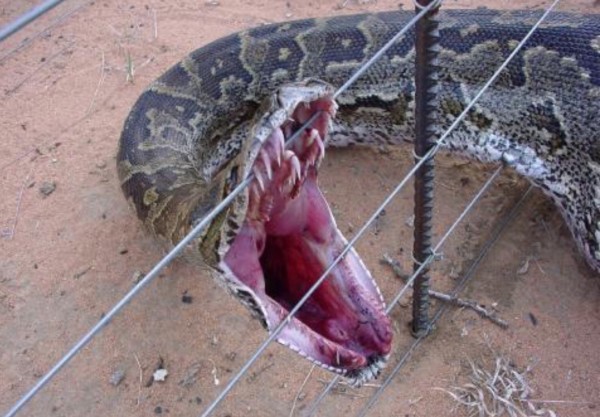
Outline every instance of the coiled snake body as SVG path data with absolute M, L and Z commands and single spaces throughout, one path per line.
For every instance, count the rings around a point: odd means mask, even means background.
M 167 242 L 176 242 L 251 171 L 256 176 L 251 186 L 215 221 L 190 249 L 215 269 L 218 279 L 259 318 L 267 329 L 272 330 L 339 252 L 345 243 L 316 184 L 318 165 L 323 156 L 323 142 L 336 145 L 398 142 L 413 135 L 414 55 L 412 34 L 407 35 L 336 101 L 339 108 L 332 101 L 333 86 L 339 86 L 412 17 L 412 13 L 389 13 L 308 20 L 265 26 L 235 34 L 196 50 L 153 83 L 136 102 L 125 124 L 118 154 L 118 168 L 123 190 L 150 231 Z M 445 143 L 447 149 L 484 161 L 502 161 L 543 189 L 560 208 L 589 265 L 600 272 L 600 16 L 553 13 Z M 352 250 L 280 335 L 279 341 L 324 367 L 360 383 L 377 375 L 389 352 L 392 332 L 379 291 L 357 254 Z M 539 17 L 539 12 L 478 10 L 441 12 L 440 91 L 438 101 L 438 129 L 440 133 L 452 122 Z M 282 143 L 303 121 L 321 109 L 316 122 L 286 151 Z

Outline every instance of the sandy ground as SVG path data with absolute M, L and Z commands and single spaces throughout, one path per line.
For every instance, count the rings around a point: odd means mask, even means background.
M 121 195 L 116 178 L 114 158 L 121 127 L 131 105 L 145 86 L 188 52 L 230 32 L 266 23 L 313 16 L 412 7 L 408 2 L 386 1 L 358 4 L 350 0 L 342 7 L 335 1 L 286 3 L 281 1 L 221 0 L 214 2 L 149 0 L 145 2 L 104 0 L 88 3 L 68 1 L 0 45 L 1 130 L 0 165 L 0 412 L 4 412 L 28 389 L 104 314 L 127 292 L 141 272 L 149 270 L 164 251 L 145 234 Z M 490 365 L 496 355 L 504 354 L 520 367 L 535 364 L 528 378 L 535 390 L 534 399 L 559 401 L 545 404 L 562 416 L 600 416 L 600 280 L 584 265 L 559 214 L 539 192 L 533 194 L 478 268 L 464 295 L 496 308 L 511 326 L 504 331 L 466 310 L 451 310 L 390 385 L 370 416 L 448 416 L 455 403 L 436 387 L 445 389 L 467 382 L 466 362 L 470 359 Z M 242 306 L 219 288 L 202 268 L 178 260 L 147 288 L 22 411 L 22 416 L 198 416 L 266 336 Z M 344 232 L 351 235 L 411 166 L 410 150 L 330 150 L 322 171 L 322 185 Z M 281 346 L 272 345 L 216 411 L 215 416 L 289 416 L 296 395 L 295 415 L 304 415 L 331 375 L 317 368 L 299 390 L 312 365 Z M 433 274 L 435 288 L 448 289 L 473 260 L 495 224 L 528 186 L 507 174 L 499 180 L 449 242 Z M 378 261 L 388 252 L 408 268 L 412 242 L 410 189 L 388 207 L 373 229 L 357 245 L 389 300 L 402 284 Z M 488 168 L 442 157 L 438 159 L 435 234 L 439 237 L 490 173 Z M 319 416 L 352 415 L 359 411 L 375 388 L 367 386 L 359 390 L 342 389 L 327 397 L 319 409 Z M 392 364 L 412 340 L 406 327 L 411 313 L 406 300 L 392 314 L 397 328 Z M 34 1 L 4 1 L 0 3 L 0 25 L 31 7 Z M 464 1 L 451 1 L 447 7 L 513 7 L 518 2 Z M 564 3 L 562 9 L 600 12 L 590 1 Z M 161 364 L 169 372 L 165 381 L 151 383 L 151 374 Z M 133 79 L 127 77 L 128 61 L 134 66 Z M 118 385 L 110 382 L 119 372 L 124 376 Z M 526 1 L 528 7 L 541 7 L 541 1 Z

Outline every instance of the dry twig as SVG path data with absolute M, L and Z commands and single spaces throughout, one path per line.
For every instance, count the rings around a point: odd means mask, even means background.
M 495 324 L 504 329 L 508 329 L 508 323 L 502 319 L 497 317 L 494 312 L 489 311 L 475 301 L 462 299 L 456 296 L 432 290 L 428 291 L 429 296 L 438 300 L 463 308 L 468 308 L 473 310 L 478 313 L 482 317 L 491 321 Z M 403 272 L 398 262 L 393 259 L 388 255 L 384 254 L 381 262 L 392 268 L 394 273 L 405 282 L 407 281 L 408 277 Z
M 141 399 L 141 392 L 143 380 L 143 372 L 138 356 L 134 352 L 134 357 L 137 363 L 139 371 L 139 378 L 138 391 L 138 395 L 136 405 L 139 406 Z
M 471 374 L 468 382 L 459 387 L 454 387 L 450 390 L 439 388 L 434 388 L 450 395 L 461 406 L 467 409 L 469 417 L 498 417 L 506 415 L 510 417 L 526 417 L 541 416 L 556 417 L 556 413 L 549 409 L 536 406 L 530 396 L 534 391 L 529 385 L 525 377 L 531 370 L 530 366 L 522 371 L 516 368 L 507 358 L 501 356 L 496 358 L 493 370 L 487 371 L 469 360 Z
M 158 37 L 158 29 L 157 18 L 157 14 L 156 9 L 152 9 L 153 17 L 153 27 L 154 31 L 153 32 L 154 36 L 154 40 L 156 40 Z
M 56 58 L 58 57 L 70 49 L 75 42 L 71 42 L 57 52 L 45 59 L 43 63 L 39 65 L 31 72 L 15 85 L 4 92 L 7 96 L 11 95 L 21 88 L 22 86 L 36 74 Z
M 310 370 L 306 376 L 297 393 L 293 401 L 289 416 L 290 417 L 292 417 L 294 413 L 297 402 L 303 390 L 314 370 L 316 366 L 314 363 Z
M 104 81 L 106 76 L 105 67 L 105 55 L 103 49 L 101 52 L 102 55 L 100 71 L 100 76 L 94 93 L 91 101 L 86 112 L 87 117 L 90 113 L 92 109 L 98 94 L 101 86 Z
M 1 233 L 2 237 L 6 238 L 6 239 L 10 240 L 14 237 L 19 217 L 22 200 L 23 195 L 26 187 L 29 182 L 29 179 L 33 171 L 33 166 L 29 172 L 22 184 L 17 199 L 17 205 L 15 213 L 15 217 L 12 223 L 12 227 L 2 230 Z
M 356 389 L 351 385 L 347 382 L 343 380 L 338 380 L 334 386 L 333 385 L 332 391 L 334 394 L 346 396 L 352 398 L 367 398 L 369 395 L 363 395 L 355 393 Z M 381 388 L 381 384 L 369 383 L 364 383 L 360 389 L 371 388 L 377 389 Z M 320 378 L 316 380 L 325 386 L 329 385 L 330 381 Z
M 1 166 L 0 167 L 0 172 L 2 171 L 13 164 L 18 162 L 36 150 L 35 148 L 32 148 L 27 151 L 21 154 L 5 164 Z

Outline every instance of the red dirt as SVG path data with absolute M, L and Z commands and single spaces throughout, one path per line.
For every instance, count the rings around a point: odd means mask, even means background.
M 241 0 L 219 0 L 217 5 L 186 0 L 141 2 L 106 0 L 91 3 L 66 2 L 0 45 L 1 126 L 0 163 L 0 228 L 4 229 L 0 245 L 0 412 L 4 412 L 28 389 L 133 286 L 138 271 L 148 271 L 165 252 L 145 234 L 120 193 L 114 163 L 117 140 L 128 110 L 144 87 L 189 51 L 231 32 L 265 23 L 312 16 L 394 9 L 399 1 L 357 4 L 351 0 L 341 9 L 336 1 L 293 3 Z M 506 332 L 468 311 L 450 310 L 387 389 L 371 416 L 446 416 L 456 403 L 434 387 L 448 388 L 466 382 L 466 359 L 491 361 L 496 353 L 505 354 L 520 366 L 537 363 L 529 377 L 539 399 L 565 401 L 546 405 L 562 416 L 600 416 L 600 289 L 598 277 L 586 267 L 558 213 L 538 191 L 534 193 L 479 267 L 464 294 L 490 306 L 493 302 L 511 327 Z M 178 260 L 151 284 L 20 413 L 24 416 L 199 415 L 267 335 L 245 309 L 212 281 L 206 269 Z M 322 169 L 321 182 L 343 232 L 350 236 L 411 166 L 410 149 L 393 150 L 330 150 Z M 280 345 L 272 345 L 213 415 L 220 416 L 287 416 L 311 364 Z M 448 289 L 455 283 L 449 276 L 466 269 L 495 224 L 528 185 L 504 174 L 449 242 L 433 273 L 435 288 Z M 390 300 L 401 285 L 379 261 L 384 252 L 396 257 L 408 268 L 413 231 L 406 223 L 411 214 L 411 190 L 403 192 L 356 247 Z M 437 169 L 436 236 L 440 236 L 489 174 L 489 168 L 441 157 Z M 355 414 L 373 391 L 372 386 L 330 395 L 320 409 L 319 416 Z M 304 415 L 331 374 L 318 369 L 311 376 L 296 406 L 297 415 Z M 411 309 L 397 307 L 392 315 L 398 327 L 392 363 L 412 339 L 407 329 Z M 540 2 L 452 1 L 447 7 L 540 7 Z M 4 2 L 0 10 L 0 25 L 10 21 L 33 4 L 29 1 Z M 565 3 L 563 9 L 600 12 L 591 0 Z M 169 373 L 165 382 L 147 383 L 160 360 Z M 84 6 L 42 35 L 33 36 L 79 5 Z M 125 78 L 128 53 L 136 69 L 132 83 Z M 117 387 L 108 381 L 118 369 L 125 377 Z M 40 191 L 46 181 L 57 187 L 46 197 Z M 531 259 L 526 273 L 517 273 L 527 259 Z M 7 55 L 27 37 L 32 41 Z

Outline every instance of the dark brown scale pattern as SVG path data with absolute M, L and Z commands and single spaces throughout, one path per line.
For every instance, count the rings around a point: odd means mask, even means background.
M 132 201 L 137 213 L 152 232 L 172 243 L 181 238 L 239 179 L 239 174 L 248 163 L 242 156 L 248 144 L 243 139 L 264 98 L 281 84 L 314 76 L 339 87 L 358 66 L 413 16 L 406 11 L 371 15 L 347 16 L 269 25 L 226 37 L 196 50 L 153 83 L 134 105 L 123 130 L 118 157 L 118 170 L 125 195 Z M 544 189 L 563 211 L 568 224 L 591 266 L 600 271 L 600 167 L 598 155 L 600 136 L 600 16 L 554 13 L 535 35 L 447 142 L 448 149 L 485 161 L 503 161 Z M 450 123 L 539 17 L 540 12 L 503 12 L 479 9 L 466 11 L 452 10 L 441 12 L 441 108 L 440 133 Z M 400 137 L 413 137 L 413 64 L 412 33 L 408 34 L 339 99 L 340 108 L 329 142 L 339 146 L 351 143 L 398 142 Z M 213 266 L 218 259 L 212 246 L 220 244 L 217 235 L 221 227 L 232 229 L 240 222 L 224 222 L 236 209 L 213 222 L 201 241 L 200 248 Z M 400 108 L 405 114 L 393 113 Z

